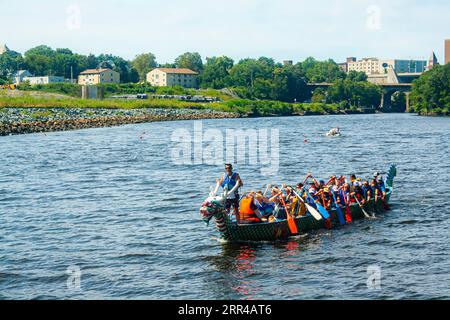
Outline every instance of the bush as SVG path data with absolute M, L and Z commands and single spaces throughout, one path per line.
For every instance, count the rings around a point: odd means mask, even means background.
M 418 79 L 413 82 L 413 89 L 410 97 L 411 99 L 411 111 L 420 113 L 421 114 L 447 114 L 450 107 L 450 64 L 446 64 L 445 66 L 436 66 L 431 70 L 426 72 Z
M 39 91 L 52 93 L 63 94 L 68 95 L 72 97 L 81 97 L 81 88 L 78 84 L 62 83 L 41 84 L 32 86 L 27 82 L 19 84 L 18 89 L 24 91 Z

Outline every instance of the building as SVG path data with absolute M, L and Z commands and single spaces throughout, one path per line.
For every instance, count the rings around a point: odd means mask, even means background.
M 156 68 L 147 74 L 147 82 L 154 86 L 181 86 L 187 88 L 198 88 L 197 78 L 199 74 L 189 69 L 171 68 Z
M 17 85 L 25 81 L 24 79 L 26 78 L 33 77 L 33 75 L 27 70 L 18 70 L 13 76 L 14 85 L 15 84 Z
M 376 58 L 364 58 L 356 62 L 356 59 L 347 63 L 348 67 L 347 68 L 348 72 L 353 71 L 366 73 L 367 75 L 383 73 L 381 72 L 380 61 Z
M 25 77 L 23 78 L 23 82 L 29 82 L 31 86 L 32 85 L 47 84 L 54 83 L 61 83 L 65 82 L 65 81 L 64 77 L 54 76 L 48 76 L 36 77 L 30 76 L 32 77 Z
M 363 72 L 369 75 L 383 74 L 387 73 L 388 68 L 392 67 L 394 71 L 398 74 L 405 73 L 423 73 L 426 69 L 427 65 L 427 61 L 423 60 L 409 60 L 389 59 L 381 60 L 377 58 L 363 58 L 362 60 L 349 62 L 348 65 L 348 72 L 353 71 Z
M 445 59 L 444 64 L 450 63 L 450 39 L 446 39 L 448 40 L 445 40 Z
M 0 44 L 0 55 L 6 52 L 10 51 L 8 47 L 4 44 Z
M 344 63 L 339 63 L 338 65 L 342 70 L 343 71 L 347 73 L 349 72 L 348 67 L 349 63 L 356 62 L 357 59 L 354 57 L 348 57 Z
M 427 67 L 427 71 L 428 70 L 434 69 L 432 68 L 436 66 L 439 65 L 437 58 L 434 52 L 433 51 L 429 59 Z
M 292 66 L 293 65 L 293 61 L 291 60 L 284 60 L 283 63 L 284 66 Z
M 392 59 L 388 60 L 380 60 L 382 69 L 380 70 L 384 71 L 387 66 L 392 66 L 395 71 L 397 74 L 408 73 L 422 73 L 426 71 L 427 69 L 427 61 L 425 60 L 405 60 Z
M 117 72 L 110 69 L 103 68 L 101 69 L 89 69 L 81 72 L 78 78 L 78 84 L 83 85 L 96 85 L 104 83 L 120 83 L 120 74 Z

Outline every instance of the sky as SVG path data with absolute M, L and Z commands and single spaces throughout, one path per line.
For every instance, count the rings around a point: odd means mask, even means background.
M 320 60 L 331 58 L 338 62 L 343 62 L 347 56 L 428 60 L 434 50 L 440 62 L 444 58 L 444 39 L 450 38 L 450 0 L 333 0 L 329 1 L 319 0 L 308 1 L 300 0 L 146 0 L 60 0 L 20 1 L 0 0 L 0 44 L 5 43 L 10 49 L 23 53 L 34 46 L 45 44 L 53 48 L 69 48 L 78 53 L 85 54 L 109 53 L 131 59 L 141 53 L 151 52 L 155 54 L 159 63 L 172 62 L 179 55 L 187 51 L 199 52 L 203 58 L 225 55 L 237 60 L 250 57 L 268 56 L 278 61 L 288 60 L 301 61 L 310 55 Z

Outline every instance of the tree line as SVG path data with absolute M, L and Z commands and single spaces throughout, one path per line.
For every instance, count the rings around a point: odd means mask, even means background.
M 108 54 L 92 55 L 83 55 L 75 53 L 68 49 L 54 49 L 43 45 L 31 49 L 22 54 L 12 51 L 0 55 L 0 79 L 7 80 L 15 71 L 25 69 L 37 76 L 53 75 L 76 79 L 82 70 L 103 67 L 107 67 L 119 72 L 123 83 L 134 83 L 145 82 L 147 72 L 157 67 L 166 67 L 189 68 L 199 73 L 199 87 L 204 88 L 218 89 L 231 88 L 241 98 L 257 100 L 273 100 L 287 102 L 301 102 L 309 100 L 324 103 L 343 103 L 352 106 L 375 106 L 379 101 L 380 90 L 378 86 L 368 83 L 366 75 L 360 72 L 345 73 L 337 63 L 330 59 L 325 61 L 319 61 L 311 57 L 295 64 L 286 64 L 278 63 L 274 59 L 266 57 L 242 59 L 236 62 L 228 56 L 209 57 L 204 60 L 198 52 L 187 52 L 177 57 L 173 63 L 159 64 L 154 54 L 146 53 L 138 55 L 132 60 L 127 60 L 121 57 Z M 334 83 L 328 90 L 318 89 L 313 93 L 306 84 L 322 82 Z
M 411 111 L 424 115 L 450 115 L 450 62 L 445 65 L 440 65 L 433 67 L 433 69 L 424 73 L 421 77 L 414 81 L 412 92 L 410 97 L 411 101 Z

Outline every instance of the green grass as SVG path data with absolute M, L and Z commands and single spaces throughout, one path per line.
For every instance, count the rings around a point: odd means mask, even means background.
M 37 97 L 30 94 L 25 94 L 21 96 L 11 97 L 0 91 L 0 108 L 12 107 L 19 108 L 91 108 L 114 109 L 167 108 L 192 109 L 209 109 L 217 111 L 237 113 L 244 116 L 254 117 L 277 116 L 285 116 L 309 114 L 336 114 L 341 112 L 342 108 L 337 104 L 313 103 L 301 103 L 293 104 L 276 101 L 272 101 L 235 99 L 212 103 L 196 103 L 165 99 L 129 100 L 85 100 L 77 98 L 60 98 L 41 96 Z
M 0 96 L 0 107 L 15 107 L 19 108 L 23 107 L 42 108 L 94 108 L 129 109 L 152 108 L 179 108 L 202 109 L 207 108 L 209 105 L 198 104 L 179 101 L 158 99 L 140 100 L 88 100 L 69 98 L 57 98 L 35 97 L 28 95 L 16 97 Z
M 179 86 L 169 87 L 154 87 L 146 83 L 141 83 L 137 84 L 133 83 L 128 83 L 126 84 L 104 84 L 100 86 L 104 88 L 105 97 L 110 97 L 116 95 L 121 95 L 146 94 L 151 95 L 155 94 L 160 95 L 180 95 L 191 96 L 198 95 L 216 97 L 224 101 L 232 100 L 232 97 L 219 90 L 211 89 L 190 89 Z M 18 89 L 22 91 L 34 91 L 61 94 L 77 98 L 81 97 L 81 86 L 76 84 L 60 83 L 30 86 L 29 84 L 25 83 L 20 85 Z

